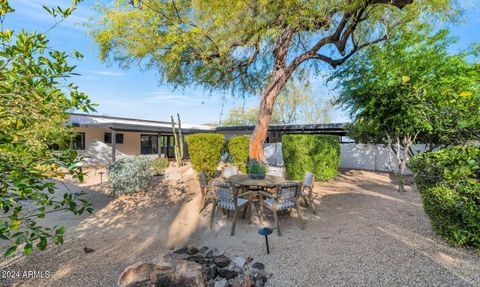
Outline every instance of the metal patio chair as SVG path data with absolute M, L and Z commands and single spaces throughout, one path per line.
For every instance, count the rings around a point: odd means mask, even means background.
M 312 213 L 316 214 L 316 209 L 315 211 L 313 196 L 313 194 L 312 196 L 315 179 L 315 175 L 314 174 L 310 172 L 306 172 L 304 176 L 304 178 L 300 191 L 300 195 L 303 199 L 307 207 L 310 206 Z

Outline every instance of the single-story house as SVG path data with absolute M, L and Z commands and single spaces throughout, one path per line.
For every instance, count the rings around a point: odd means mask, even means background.
M 170 158 L 174 157 L 174 139 L 171 122 L 96 115 L 72 113 L 70 117 L 70 124 L 76 127 L 77 136 L 73 147 L 91 163 L 103 163 L 115 160 L 122 157 L 140 155 L 146 155 L 166 157 Z M 282 134 L 300 133 L 307 134 L 328 134 L 337 135 L 343 138 L 345 134 L 345 124 L 339 123 L 337 124 L 270 125 L 267 139 L 268 143 L 281 142 Z M 190 134 L 211 132 L 223 134 L 227 139 L 233 136 L 242 135 L 251 135 L 254 126 L 219 126 L 182 124 L 182 132 L 187 138 Z

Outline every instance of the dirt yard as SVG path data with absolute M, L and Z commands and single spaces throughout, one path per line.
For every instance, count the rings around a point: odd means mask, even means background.
M 256 232 L 261 225 L 255 216 L 252 226 L 242 219 L 238 221 L 235 236 L 230 236 L 231 220 L 217 211 L 213 231 L 208 228 L 211 205 L 199 215 L 200 202 L 199 188 L 192 170 L 186 169 L 181 171 L 170 169 L 167 177 L 158 181 L 151 192 L 115 198 L 104 193 L 105 184 L 100 184 L 99 174 L 90 171 L 87 183 L 80 185 L 67 181 L 67 187 L 76 190 L 84 190 L 93 202 L 96 209 L 95 213 L 78 218 L 67 214 L 48 216 L 43 223 L 52 225 L 63 224 L 67 226 L 65 243 L 60 246 L 50 246 L 45 252 L 37 252 L 27 257 L 18 256 L 1 260 L 0 271 L 49 271 L 52 275 L 49 279 L 13 280 L 0 279 L 1 286 L 114 286 L 120 273 L 128 266 L 140 261 L 161 262 L 164 254 L 176 246 L 189 245 L 215 247 L 230 256 L 250 256 L 264 264 L 273 277 L 266 283 L 270 286 L 395 286 L 400 285 L 433 286 L 480 286 L 480 257 L 477 252 L 449 247 L 432 232 L 428 219 L 424 213 L 419 194 L 409 186 L 407 194 L 399 194 L 388 174 L 359 171 L 346 171 L 330 182 L 315 184 L 315 198 L 318 214 L 314 215 L 306 208 L 301 209 L 305 224 L 301 225 L 295 212 L 280 218 L 283 235 L 279 237 L 275 233 L 270 236 L 271 254 L 266 254 L 264 240 Z M 93 248 L 95 252 L 86 254 L 83 247 Z M 270 216 L 266 225 L 274 223 Z

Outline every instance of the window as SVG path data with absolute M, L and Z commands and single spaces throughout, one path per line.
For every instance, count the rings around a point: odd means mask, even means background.
M 141 135 L 141 154 L 157 154 L 158 152 L 158 136 L 156 135 Z
M 85 150 L 85 133 L 83 132 L 77 132 L 77 134 L 73 142 L 73 149 L 78 150 Z
M 116 144 L 123 144 L 124 138 L 124 134 L 118 133 L 116 133 Z M 112 134 L 110 133 L 105 133 L 104 136 L 104 142 L 107 143 L 112 143 Z

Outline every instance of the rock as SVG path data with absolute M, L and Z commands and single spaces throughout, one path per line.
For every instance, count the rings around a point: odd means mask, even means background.
M 199 253 L 203 253 L 202 254 L 206 252 L 209 248 L 205 246 L 204 246 L 200 248 Z
M 213 256 L 212 258 L 214 262 L 218 267 L 223 268 L 229 265 L 231 261 L 227 256 L 223 255 L 216 255 L 218 256 Z
M 176 261 L 174 262 L 170 262 L 163 265 L 159 265 L 151 263 L 145 263 L 141 262 L 133 265 L 125 269 L 120 276 L 118 282 L 118 286 L 123 287 L 163 286 L 178 287 L 182 286 L 189 287 L 199 286 L 202 287 L 206 287 L 206 277 L 202 271 L 202 266 L 196 263 L 187 261 Z
M 260 270 L 264 270 L 265 268 L 264 264 L 260 262 L 256 262 L 252 264 L 252 268 Z
M 194 255 L 198 253 L 199 250 L 197 248 L 193 247 L 189 247 L 186 251 L 186 253 L 190 255 Z
M 208 251 L 205 255 L 207 257 L 212 257 L 216 255 L 218 255 L 219 252 L 217 248 L 213 248 L 209 250 Z
M 183 247 L 182 247 L 172 252 L 172 253 L 177 254 L 183 254 L 187 252 L 188 248 L 189 247 L 185 246 Z
M 268 279 L 264 276 L 260 276 L 262 277 L 257 278 L 254 286 L 257 287 L 264 287 L 266 282 L 267 282 Z
M 214 287 L 228 287 L 228 283 L 226 279 L 222 279 L 220 280 L 215 282 L 215 283 Z
M 211 278 L 207 284 L 207 286 L 212 287 L 214 287 L 216 282 L 212 279 Z
M 201 255 L 194 255 L 192 256 L 191 256 L 187 258 L 186 259 L 186 260 L 195 262 L 201 264 L 203 264 L 205 260 L 205 258 Z
M 243 268 L 246 262 L 246 260 L 242 257 L 238 256 L 240 257 L 236 257 L 232 259 L 232 262 L 237 266 L 241 268 Z
M 249 256 L 246 258 L 246 264 L 248 264 L 252 262 L 253 260 L 253 258 Z
M 206 275 L 208 279 L 214 279 L 218 274 L 218 269 L 216 265 L 211 265 L 213 266 L 204 267 L 203 270 Z
M 228 269 L 221 269 L 218 271 L 218 275 L 223 278 L 227 279 L 231 279 L 237 277 L 239 273 L 236 271 Z

